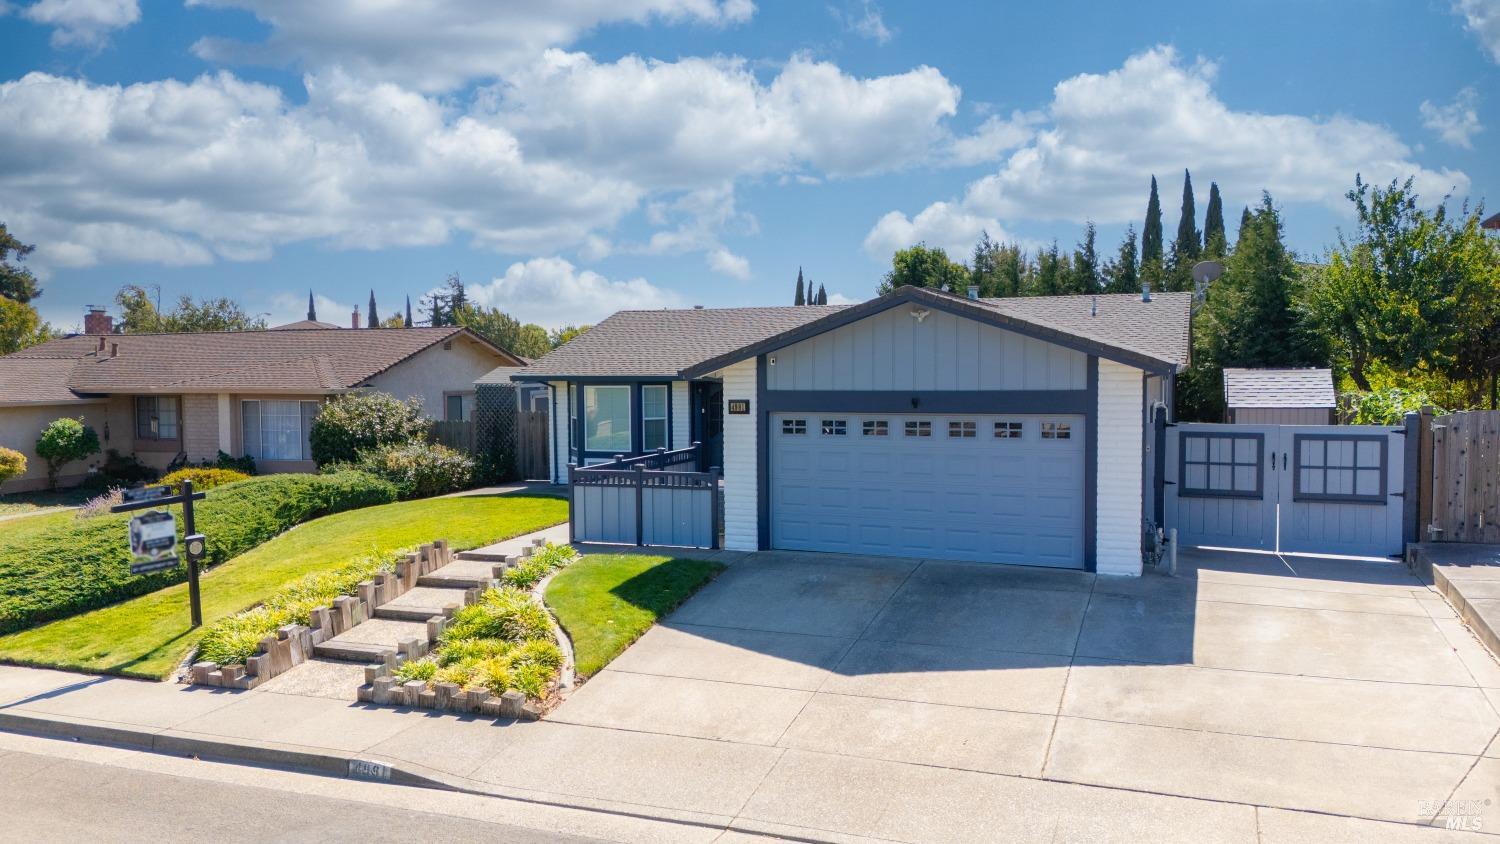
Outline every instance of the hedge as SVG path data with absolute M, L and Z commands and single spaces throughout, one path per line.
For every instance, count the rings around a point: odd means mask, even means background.
M 142 576 L 130 575 L 127 525 L 129 514 L 111 514 L 62 523 L 20 545 L 0 544 L 0 633 L 7 633 L 142 595 L 186 579 L 185 566 Z M 349 471 L 325 475 L 272 475 L 253 478 L 210 491 L 195 507 L 196 529 L 209 539 L 205 562 L 210 566 L 231 559 L 297 524 L 332 513 L 396 501 L 396 490 L 390 483 L 362 472 Z M 181 507 L 173 507 L 182 533 Z

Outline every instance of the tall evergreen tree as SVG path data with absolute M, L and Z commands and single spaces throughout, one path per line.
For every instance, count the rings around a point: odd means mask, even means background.
M 312 321 L 317 321 L 317 318 L 315 309 L 314 296 L 312 291 L 310 288 L 308 300 L 307 320 Z
M 1191 269 L 1201 256 L 1201 233 L 1196 226 L 1196 213 L 1190 173 L 1185 170 L 1183 193 L 1178 227 L 1166 265 L 1164 276 L 1166 290 L 1174 291 L 1187 291 L 1193 289 Z
M 1160 288 L 1163 258 L 1163 238 L 1162 215 L 1157 182 L 1153 174 L 1151 180 L 1147 211 L 1142 233 L 1140 256 L 1140 273 L 1142 280 L 1150 284 L 1154 290 Z
M 405 314 L 403 323 L 403 327 L 408 328 L 413 327 L 413 323 L 410 297 L 408 293 L 405 299 Z
M 1106 291 L 1112 293 L 1137 293 L 1140 288 L 1136 235 L 1132 224 L 1121 242 L 1116 258 L 1110 262 L 1106 270 L 1107 282 Z
M 369 295 L 367 319 L 367 328 L 377 328 L 381 326 L 377 315 L 377 308 L 372 288 Z
M 828 305 L 828 299 L 824 285 L 820 283 L 818 289 L 816 300 L 816 305 Z
M 1039 296 L 1060 295 L 1068 292 L 1067 284 L 1070 273 L 1068 258 L 1060 252 L 1057 242 L 1053 241 L 1049 248 L 1038 254 L 1036 272 L 1029 294 Z
M 1245 206 L 1242 211 L 1242 215 L 1238 229 L 1236 247 L 1238 244 L 1239 239 L 1243 237 L 1252 220 L 1252 216 L 1249 207 Z
M 1213 260 L 1221 260 L 1227 253 L 1227 242 L 1223 214 L 1222 198 L 1216 182 L 1211 182 L 1210 191 L 1203 232 L 1204 245 L 1203 258 Z
M 1012 297 L 1022 295 L 1029 266 L 1029 259 L 1017 244 L 1013 243 L 1003 247 L 997 263 L 996 286 L 991 295 L 998 297 Z
M 1084 239 L 1078 246 L 1074 253 L 1072 265 L 1070 292 L 1081 294 L 1091 294 L 1099 292 L 1102 285 L 1099 261 L 1096 246 L 1097 231 L 1095 224 L 1089 220 L 1086 224 Z
M 987 298 L 996 295 L 998 264 L 1000 257 L 1000 246 L 991 239 L 987 231 L 982 230 L 981 238 L 976 244 L 971 257 L 969 285 L 979 287 L 979 296 Z
M 795 306 L 801 306 L 807 304 L 805 292 L 803 272 L 801 267 L 799 267 L 796 284 L 794 303 Z
M 40 295 L 40 290 L 33 272 L 20 264 L 36 247 L 32 244 L 25 244 L 8 232 L 4 223 L 0 223 L 0 296 L 24 305 Z M 13 256 L 16 263 L 9 262 Z

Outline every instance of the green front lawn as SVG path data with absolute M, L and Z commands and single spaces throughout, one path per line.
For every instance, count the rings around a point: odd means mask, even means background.
M 448 539 L 455 550 L 477 547 L 567 521 L 567 502 L 554 497 L 498 495 L 427 499 L 362 508 L 309 521 L 213 569 L 202 578 L 204 625 L 254 606 L 286 582 L 311 572 L 336 569 L 366 555 L 392 555 L 438 538 Z M 0 638 L 0 661 L 158 679 L 169 674 L 197 643 L 204 629 L 190 630 L 187 586 L 179 584 L 115 605 Z
M 0 496 L 0 518 L 25 513 L 43 512 L 60 508 L 71 508 L 84 504 L 91 498 L 101 493 L 99 490 L 77 487 L 61 490 L 17 493 Z
M 652 626 L 661 617 L 669 613 L 725 568 L 719 563 L 651 555 L 591 554 L 559 572 L 547 586 L 544 599 L 573 643 L 577 673 L 589 677 L 609 663 Z

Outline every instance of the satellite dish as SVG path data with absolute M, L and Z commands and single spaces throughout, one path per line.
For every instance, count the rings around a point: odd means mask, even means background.
M 1191 274 L 1193 279 L 1197 285 L 1201 286 L 1211 282 L 1222 276 L 1225 270 L 1224 263 L 1217 261 L 1202 261 L 1197 263 L 1192 267 Z

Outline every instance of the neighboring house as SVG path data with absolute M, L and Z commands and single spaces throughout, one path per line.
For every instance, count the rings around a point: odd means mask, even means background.
M 1336 398 L 1331 370 L 1311 368 L 1271 369 L 1225 368 L 1223 374 L 1226 410 L 1225 421 L 1230 423 L 1251 424 L 1295 424 L 1326 425 L 1335 423 Z
M 790 549 L 1044 565 L 1122 574 L 1139 574 L 1155 469 L 1151 419 L 1158 407 L 1171 407 L 1175 375 L 1188 363 L 1191 294 L 965 299 L 912 286 L 858 305 L 620 312 L 513 377 L 550 386 L 554 480 L 565 481 L 569 467 L 652 450 L 705 442 L 710 463 L 724 470 L 724 546 L 738 550 Z
M 161 470 L 173 462 L 213 460 L 219 452 L 255 457 L 259 471 L 312 471 L 307 430 L 321 403 L 333 395 L 364 388 L 420 399 L 426 414 L 435 419 L 466 418 L 473 406 L 474 381 L 499 365 L 516 365 L 520 360 L 465 329 L 455 327 L 351 330 L 296 323 L 278 330 L 184 334 L 114 334 L 102 312 L 85 324 L 96 333 L 67 336 L 0 358 L 0 445 L 21 451 L 28 458 L 28 472 L 0 490 L 11 493 L 45 486 L 45 465 L 33 452 L 40 429 L 59 416 L 81 417 L 98 432 L 104 449 L 114 449 Z M 61 480 L 75 484 L 103 458 L 68 465 Z

